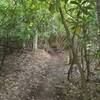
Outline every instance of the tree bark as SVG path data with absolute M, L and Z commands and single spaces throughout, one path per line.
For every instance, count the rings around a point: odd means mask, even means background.
M 38 48 L 38 36 L 37 33 L 34 37 L 33 42 L 33 48 L 34 54 L 35 52 Z
M 98 43 L 99 49 L 100 51 L 100 0 L 96 0 L 96 7 L 97 13 L 98 25 L 99 30 L 98 39 Z M 100 60 L 97 62 L 100 63 Z
M 70 32 L 66 23 L 66 21 L 61 7 L 59 7 L 59 11 L 61 16 L 62 22 L 62 23 L 64 26 L 66 33 L 67 37 L 67 41 L 69 46 L 73 53 L 74 53 L 73 58 L 72 64 L 73 64 L 74 63 L 74 59 L 78 67 L 81 77 L 81 86 L 82 90 L 83 100 L 91 100 L 90 97 L 89 93 L 88 93 L 86 81 L 84 73 L 84 70 L 83 70 L 79 61 L 78 54 L 77 55 L 77 50 L 78 49 L 74 50 L 75 49 L 72 41 L 71 42 Z M 71 64 L 71 68 L 69 69 L 69 73 L 72 71 L 73 67 Z M 69 77 L 69 76 L 68 75 L 68 77 Z
M 97 12 L 98 23 L 99 31 L 100 29 L 100 0 L 96 0 L 96 4 Z

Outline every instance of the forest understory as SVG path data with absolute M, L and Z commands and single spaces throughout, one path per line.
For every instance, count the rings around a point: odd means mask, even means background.
M 69 66 L 68 61 L 69 54 L 68 56 L 68 51 L 64 51 L 60 53 L 57 53 L 53 52 L 53 54 L 49 52 L 49 53 L 44 50 L 40 49 L 34 54 L 33 52 L 29 51 L 25 51 L 22 53 L 13 53 L 13 54 L 6 57 L 5 62 L 5 63 L 0 74 L 0 100 L 83 100 L 83 94 L 81 93 L 80 78 L 79 80 L 80 74 L 77 67 L 78 66 L 74 66 L 72 74 L 71 81 L 70 81 L 67 79 Z M 88 91 L 91 98 L 90 100 L 100 100 L 100 81 L 100 76 L 96 75 L 94 74 L 96 73 L 92 73 L 91 81 L 88 81 L 87 84 Z M 99 81 L 95 82 L 95 81 L 97 77 L 99 80 Z
M 100 0 L 0 0 L 0 100 L 100 100 Z

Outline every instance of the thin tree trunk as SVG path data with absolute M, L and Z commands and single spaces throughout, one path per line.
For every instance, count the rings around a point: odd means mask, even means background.
M 37 33 L 34 37 L 33 42 L 33 48 L 34 54 L 38 48 L 38 37 Z
M 96 4 L 97 12 L 98 24 L 99 32 L 98 39 L 99 49 L 100 51 L 100 0 L 96 0 Z M 100 59 L 99 62 L 100 64 Z
M 100 29 L 100 0 L 96 0 L 96 4 L 97 12 L 98 23 L 99 31 Z
M 4 65 L 4 61 L 6 57 L 6 49 L 7 48 L 3 47 L 3 54 L 1 62 L 1 67 Z M 1 71 L 2 68 L 0 68 Z
M 70 40 L 70 32 L 66 23 L 66 21 L 61 7 L 59 7 L 59 11 L 61 16 L 62 22 L 64 26 L 66 32 L 68 45 L 70 45 L 71 41 Z
M 72 58 L 76 60 L 75 61 L 78 67 L 81 77 L 81 85 L 83 97 L 83 100 L 91 100 L 88 92 L 87 89 L 86 79 L 85 78 L 84 71 L 81 66 L 79 61 L 77 52 L 75 51 L 74 55 L 72 56 L 75 58 Z M 62 21 L 63 24 L 67 35 L 67 39 L 69 39 L 67 41 L 70 48 L 74 53 L 73 43 L 71 42 L 70 33 L 70 32 L 67 26 L 66 21 L 64 17 L 64 15 L 61 7 L 59 7 L 59 9 Z M 73 61 L 74 61 L 74 60 L 73 59 Z M 72 70 L 72 67 L 71 68 Z
M 86 69 L 87 73 L 87 81 L 89 81 L 90 75 L 90 63 L 87 52 L 86 45 L 84 48 L 84 55 L 86 64 L 86 68 L 87 70 Z

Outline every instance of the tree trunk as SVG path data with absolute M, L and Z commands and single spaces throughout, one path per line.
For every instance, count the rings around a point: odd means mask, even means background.
M 96 0 L 96 4 L 97 12 L 98 23 L 99 31 L 100 29 L 100 0 Z
M 100 51 L 100 0 L 96 0 L 96 4 L 97 12 L 98 24 L 99 32 L 98 39 L 99 49 Z M 100 59 L 99 62 L 100 64 Z
M 38 36 L 37 33 L 34 37 L 33 42 L 33 48 L 34 54 L 35 52 L 38 48 Z
M 74 59 L 78 67 L 81 77 L 81 86 L 82 90 L 83 100 L 91 100 L 90 97 L 89 93 L 88 93 L 86 81 L 83 68 L 82 68 L 80 63 L 79 60 L 77 52 L 77 48 L 76 50 L 73 49 L 76 49 L 72 46 L 74 46 L 71 40 L 70 33 L 70 32 L 66 23 L 66 21 L 61 7 L 59 7 L 59 11 L 61 16 L 62 22 L 62 23 L 64 26 L 66 33 L 67 37 L 67 41 L 69 46 L 73 53 L 74 53 L 73 58 L 72 64 L 73 64 L 74 63 Z M 71 68 L 69 70 L 69 74 L 73 68 L 73 67 L 71 64 Z M 68 77 L 69 77 L 69 76 L 68 75 Z

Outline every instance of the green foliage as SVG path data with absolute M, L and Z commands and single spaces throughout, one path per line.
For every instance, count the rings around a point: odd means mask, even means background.
M 14 7 L 11 5 L 7 4 L 7 6 L 4 5 L 7 3 L 3 3 L 5 4 L 0 5 L 0 11 L 2 11 L 1 14 L 2 15 L 0 19 L 0 28 L 1 28 L 0 32 L 0 36 L 3 37 L 9 36 L 10 37 L 18 37 L 20 39 L 26 39 L 26 33 L 29 34 L 29 31 L 26 23 L 25 22 L 24 20 L 23 22 L 24 15 L 23 10 L 22 10 L 20 5 L 19 4 Z
M 56 36 L 60 34 L 65 34 L 65 31 L 63 26 L 61 20 L 59 12 L 59 7 L 62 7 L 66 21 L 68 28 L 71 34 L 71 36 L 76 35 L 81 43 L 84 45 L 85 44 L 92 44 L 92 46 L 99 46 L 95 43 L 94 45 L 94 41 L 98 41 L 97 40 L 97 21 L 95 7 L 95 2 L 90 3 L 92 2 L 89 0 L 17 0 L 13 1 L 7 0 L 1 0 L 0 3 L 0 38 L 13 37 L 19 40 L 25 41 L 28 40 L 33 37 L 37 34 L 41 37 L 45 38 L 49 38 L 52 36 Z M 85 33 L 84 31 L 85 29 Z

